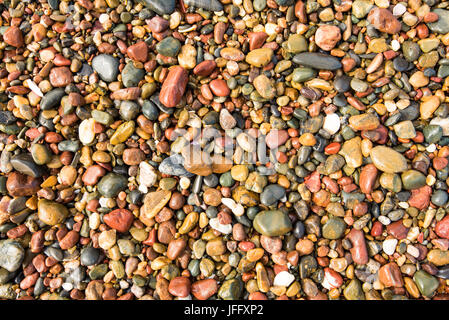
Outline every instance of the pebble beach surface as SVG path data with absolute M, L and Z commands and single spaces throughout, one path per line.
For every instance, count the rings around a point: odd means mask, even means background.
M 43 0 L 31 1 L 5 0 L 0 3 L 0 299 L 41 300 L 364 300 L 449 300 L 449 2 L 437 0 Z

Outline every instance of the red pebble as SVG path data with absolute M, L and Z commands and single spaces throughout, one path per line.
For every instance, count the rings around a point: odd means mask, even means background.
M 374 222 L 371 231 L 371 236 L 376 237 L 381 235 L 383 231 L 383 225 L 379 221 L 375 221 L 377 222 Z
M 134 217 L 130 210 L 124 209 L 116 209 L 105 215 L 103 219 L 106 224 L 110 227 L 120 232 L 124 233 L 128 231 L 134 219 Z

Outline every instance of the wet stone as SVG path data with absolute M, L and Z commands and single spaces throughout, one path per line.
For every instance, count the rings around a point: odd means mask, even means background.
M 157 44 L 156 48 L 157 52 L 165 56 L 170 57 L 174 57 L 177 55 L 181 48 L 181 43 L 176 39 L 172 37 L 168 37 L 163 40 Z
M 306 52 L 304 53 L 300 53 L 294 56 L 293 61 L 295 63 L 303 66 L 317 69 L 330 70 L 335 70 L 341 68 L 341 62 L 336 58 L 327 54 L 321 53 L 312 53 Z
M 10 272 L 13 272 L 20 268 L 25 255 L 25 252 L 21 245 L 16 241 L 12 240 L 4 240 L 0 242 L 0 266 Z
M 28 175 L 34 178 L 36 178 L 41 177 L 44 173 L 45 172 L 44 168 L 38 165 L 34 162 L 33 157 L 29 154 L 22 153 L 13 157 L 12 157 L 10 161 L 13 168 L 21 173 Z
M 323 225 L 322 232 L 324 238 L 333 240 L 338 239 L 342 237 L 345 231 L 346 227 L 346 223 L 340 218 L 334 217 L 335 218 L 331 218 L 325 223 L 327 224 Z
M 11 111 L 0 111 L 0 124 L 3 124 L 8 125 L 13 123 L 16 121 L 16 117 L 13 115 Z
M 343 292 L 344 295 L 347 300 L 365 300 L 365 296 L 363 290 L 362 291 L 362 286 L 359 280 L 355 279 L 353 279 L 346 287 Z
M 403 187 L 408 190 L 417 189 L 426 185 L 426 177 L 420 172 L 416 170 L 408 170 L 404 172 L 403 172 L 401 176 Z
M 434 277 L 423 270 L 419 270 L 414 274 L 413 279 L 416 285 L 423 296 L 430 297 L 434 294 L 435 290 L 438 288 L 439 284 L 438 280 Z
M 97 264 L 99 259 L 100 259 L 100 253 L 99 249 L 91 247 L 87 247 L 82 250 L 81 251 L 80 260 L 82 265 L 87 266 L 91 266 Z
M 290 220 L 286 214 L 281 211 L 276 210 L 274 211 L 263 211 L 257 214 L 257 215 L 253 221 L 253 227 L 260 233 L 266 236 L 277 236 L 284 235 L 292 229 L 292 225 Z
M 136 87 L 138 84 L 143 78 L 145 73 L 143 69 L 139 69 L 134 67 L 133 63 L 128 63 L 122 71 L 121 76 L 122 74 L 122 81 L 124 86 L 128 88 L 131 87 Z
M 108 174 L 101 178 L 101 179 L 98 184 L 98 190 L 100 194 L 108 198 L 111 198 L 117 196 L 119 192 L 124 190 L 127 186 L 127 181 L 126 177 L 123 176 L 115 173 L 108 173 Z
M 40 199 L 38 203 L 38 216 L 40 220 L 46 224 L 51 226 L 59 224 L 63 222 L 69 213 L 66 207 L 62 204 L 52 201 L 44 199 Z
M 238 279 L 232 279 L 230 280 L 226 280 L 222 285 L 218 291 L 218 296 L 224 300 L 237 300 L 240 298 L 243 291 L 243 283 Z
M 266 186 L 260 196 L 260 200 L 263 205 L 269 206 L 274 204 L 285 196 L 285 189 L 282 187 L 278 185 L 274 184 Z
M 376 167 L 380 170 L 387 173 L 393 173 L 402 172 L 407 169 L 407 162 L 405 158 L 401 154 L 394 150 L 390 148 L 383 146 L 377 146 L 371 150 L 370 155 L 371 159 Z
M 116 80 L 119 72 L 118 67 L 119 67 L 119 63 L 118 59 L 117 59 L 112 56 L 104 54 L 102 54 L 95 57 L 92 61 L 92 66 L 94 70 L 98 73 L 102 80 L 107 82 L 111 82 Z

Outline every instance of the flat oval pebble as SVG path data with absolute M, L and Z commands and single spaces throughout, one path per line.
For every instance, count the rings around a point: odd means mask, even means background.
M 387 173 L 396 173 L 405 171 L 407 168 L 407 162 L 405 158 L 398 152 L 390 148 L 383 146 L 377 146 L 371 150 L 370 155 L 371 159 L 376 167 L 380 170 Z
M 253 227 L 259 232 L 264 235 L 269 236 L 278 236 L 283 235 L 291 230 L 292 226 L 290 221 L 286 215 L 281 211 L 276 210 L 274 211 L 263 211 L 258 214 L 255 218 L 253 223 Z

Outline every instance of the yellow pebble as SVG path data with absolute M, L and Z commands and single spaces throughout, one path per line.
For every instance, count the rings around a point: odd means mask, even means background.
M 55 176 L 50 176 L 41 184 L 41 188 L 49 188 L 55 186 L 57 183 L 57 177 Z
M 306 146 L 314 146 L 316 143 L 316 139 L 312 133 L 305 133 L 299 137 L 299 141 L 301 145 Z

